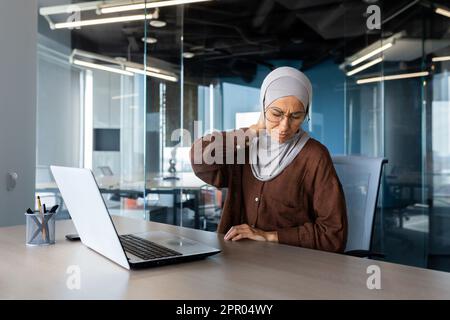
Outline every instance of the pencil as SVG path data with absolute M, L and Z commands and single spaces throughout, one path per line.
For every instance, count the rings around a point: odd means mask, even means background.
M 44 225 L 45 220 L 45 216 L 42 210 L 42 206 L 40 196 L 37 196 L 38 206 L 39 214 L 41 215 L 42 225 L 42 238 L 44 242 L 46 238 L 46 233 Z

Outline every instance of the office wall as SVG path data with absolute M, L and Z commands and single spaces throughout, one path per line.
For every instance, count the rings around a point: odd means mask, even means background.
M 228 77 L 220 78 L 221 82 L 226 82 L 246 86 L 257 88 L 259 89 L 266 75 L 272 70 L 267 66 L 258 65 L 255 76 L 251 82 L 245 82 L 242 78 L 232 77 Z M 270 62 L 273 66 L 275 68 L 283 66 L 289 66 L 295 68 L 300 68 L 303 63 L 299 60 L 271 60 Z
M 36 108 L 36 55 L 37 33 L 37 3 L 33 0 L 0 0 L 0 142 L 0 226 L 22 224 L 24 220 L 23 214 L 26 207 L 34 207 L 35 158 Z M 9 171 L 17 172 L 19 177 L 16 188 L 11 191 L 6 190 L 6 176 Z
M 345 75 L 332 60 L 328 60 L 304 72 L 309 78 L 313 86 L 312 126 L 313 126 L 311 134 L 312 136 L 327 146 L 331 154 L 344 154 L 345 111 L 344 92 Z
M 235 117 L 236 113 L 241 112 L 255 112 L 260 111 L 259 102 L 259 96 L 260 92 L 259 88 L 256 88 L 242 85 L 224 82 L 222 83 L 223 101 L 224 112 L 223 125 L 225 130 L 235 129 Z

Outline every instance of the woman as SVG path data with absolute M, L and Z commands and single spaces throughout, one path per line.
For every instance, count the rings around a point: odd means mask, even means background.
M 219 188 L 229 188 L 218 229 L 218 233 L 225 233 L 225 240 L 237 241 L 243 239 L 278 242 L 283 244 L 336 252 L 342 252 L 345 248 L 347 233 L 347 219 L 344 195 L 327 148 L 304 132 L 301 126 L 307 115 L 311 104 L 312 92 L 311 83 L 305 75 L 296 69 L 288 67 L 282 67 L 274 70 L 266 77 L 262 85 L 260 96 L 261 114 L 258 123 L 245 130 L 246 137 L 250 137 L 246 144 L 242 146 L 233 139 L 231 143 L 225 143 L 223 154 L 215 151 L 214 157 L 223 157 L 214 163 L 204 161 L 205 153 L 199 156 L 202 161 L 194 161 L 196 150 L 204 150 L 217 139 L 209 135 L 195 141 L 191 150 L 191 162 L 195 174 L 204 181 Z M 244 163 L 226 163 L 224 154 L 246 150 L 246 157 Z M 222 141 L 227 141 L 226 136 L 235 132 L 222 132 Z

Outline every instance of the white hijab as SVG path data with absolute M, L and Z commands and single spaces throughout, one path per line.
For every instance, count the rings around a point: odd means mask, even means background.
M 308 134 L 300 127 L 298 132 L 288 140 L 281 144 L 271 138 L 271 136 L 264 130 L 256 137 L 252 141 L 249 148 L 251 166 L 253 174 L 259 181 L 267 181 L 272 179 L 279 175 L 296 157 L 310 138 Z M 298 98 L 305 107 L 305 111 L 308 112 L 312 99 L 312 86 L 309 80 L 303 73 L 296 69 L 289 67 L 280 67 L 269 73 L 265 78 L 261 87 L 260 100 L 261 112 L 263 113 L 270 104 L 276 99 L 288 96 L 294 96 Z

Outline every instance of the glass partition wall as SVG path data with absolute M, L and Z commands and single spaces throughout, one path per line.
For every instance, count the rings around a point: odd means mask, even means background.
M 69 216 L 50 173 L 49 166 L 54 165 L 89 168 L 93 171 L 110 213 L 138 218 L 146 218 L 144 181 L 145 169 L 145 125 L 146 79 L 143 75 L 147 63 L 144 52 L 145 44 L 141 40 L 144 35 L 149 16 L 107 12 L 108 6 L 102 7 L 100 2 L 55 0 L 51 1 L 39 1 L 38 91 L 36 195 L 40 195 L 47 206 L 60 204 L 59 219 Z M 132 35 L 142 33 L 138 39 Z M 124 22 L 116 21 L 119 16 Z
M 183 210 L 190 198 L 189 187 L 186 183 L 186 162 L 190 164 L 188 154 L 190 144 L 183 144 L 183 94 L 183 59 L 182 55 L 183 41 L 183 6 L 167 6 L 152 11 L 155 17 L 147 21 L 144 39 L 147 67 L 150 72 L 146 79 L 146 162 L 146 178 L 145 182 L 146 196 L 146 210 L 151 221 L 187 226 L 193 219 L 189 219 L 190 213 Z
M 385 157 L 389 161 L 384 167 L 372 241 L 373 249 L 386 255 L 386 260 L 406 264 L 443 270 L 450 270 L 450 253 L 448 228 L 449 198 L 446 168 L 449 142 L 448 129 L 450 125 L 448 114 L 448 67 L 450 43 L 449 39 L 450 19 L 442 12 L 440 3 L 418 2 L 414 4 L 399 6 L 397 11 L 383 16 L 381 27 L 374 42 L 368 40 L 374 36 L 374 32 L 367 32 L 367 49 L 360 50 L 361 55 L 379 51 L 367 61 L 373 65 L 346 79 L 346 153 Z
M 431 23 L 428 19 L 424 25 L 425 30 L 423 40 L 424 54 L 422 63 L 430 73 L 423 83 L 423 103 L 421 123 L 422 145 L 421 149 L 423 173 L 422 182 L 425 187 L 423 191 L 424 203 L 423 207 L 424 215 L 428 215 L 428 222 L 427 229 L 428 233 L 427 248 L 425 255 L 427 267 L 441 270 L 450 271 L 450 242 L 449 225 L 450 203 L 449 156 L 450 138 L 449 134 L 450 122 L 450 83 L 449 79 L 450 63 L 450 16 L 449 11 L 442 12 Z

